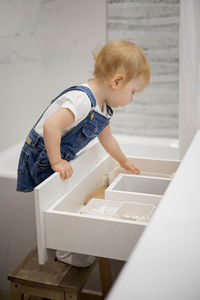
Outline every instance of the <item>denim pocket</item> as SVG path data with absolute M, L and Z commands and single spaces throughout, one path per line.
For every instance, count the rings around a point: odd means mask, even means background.
M 35 168 L 35 182 L 36 186 L 42 182 L 54 173 L 53 169 L 51 168 L 50 164 L 48 165 L 40 165 L 39 162 L 37 162 Z
M 35 176 L 34 181 L 35 179 L 35 184 L 37 185 L 44 181 L 46 179 L 55 172 L 53 170 L 51 167 L 45 147 L 40 154 L 36 163 L 35 168 Z
M 18 167 L 18 174 L 22 174 L 24 172 L 27 162 L 29 154 L 25 151 L 22 149 L 19 160 Z
M 89 124 L 85 124 L 84 126 L 83 124 L 82 133 L 85 137 L 90 138 L 96 137 L 97 132 L 97 128 L 96 126 L 92 126 L 92 124 L 88 125 Z
M 70 154 L 71 153 L 66 152 L 61 148 L 60 150 L 61 154 L 61 158 L 69 162 L 69 161 L 73 160 L 75 156 Z
M 84 124 L 74 144 L 75 149 L 79 151 L 83 148 L 98 135 L 98 132 L 97 127 L 96 127 L 92 124 Z
M 43 149 L 38 158 L 38 162 L 37 163 L 43 168 L 47 168 L 51 165 L 50 164 L 46 150 L 47 149 Z

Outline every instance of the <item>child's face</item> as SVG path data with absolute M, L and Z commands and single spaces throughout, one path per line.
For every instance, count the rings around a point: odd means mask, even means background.
M 109 105 L 114 108 L 125 105 L 132 101 L 133 99 L 134 94 L 141 91 L 144 87 L 145 83 L 143 78 L 136 78 L 131 80 L 123 87 L 121 87 L 121 83 L 119 81 L 117 85 L 116 82 L 112 87 L 108 96 L 107 103 Z

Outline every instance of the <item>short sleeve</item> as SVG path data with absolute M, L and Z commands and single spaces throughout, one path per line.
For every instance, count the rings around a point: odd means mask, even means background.
M 86 93 L 85 93 L 81 91 L 71 91 L 58 98 L 58 100 L 56 101 L 60 102 L 60 107 L 63 108 L 68 108 L 73 113 L 75 118 L 75 122 L 77 123 L 81 121 L 87 116 L 89 112 L 91 107 L 91 103 Z

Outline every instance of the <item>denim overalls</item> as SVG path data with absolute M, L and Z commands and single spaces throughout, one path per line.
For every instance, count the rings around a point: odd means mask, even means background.
M 44 139 L 34 130 L 35 127 L 42 117 L 44 113 L 43 113 L 29 134 L 22 149 L 21 154 L 19 160 L 18 168 L 17 187 L 17 191 L 21 191 L 26 192 L 32 191 L 35 187 L 55 172 L 52 170 L 45 147 L 44 143 Z M 65 90 L 54 99 L 53 102 L 65 93 L 72 90 L 79 90 L 85 92 L 88 96 L 91 102 L 91 109 L 87 117 L 78 124 L 68 132 L 61 138 L 60 150 L 62 159 L 69 161 L 73 160 L 78 152 L 83 148 L 92 140 L 99 135 L 102 130 L 108 125 L 110 119 L 99 113 L 94 110 L 96 103 L 95 97 L 90 89 L 84 86 L 74 86 Z M 112 109 L 107 105 L 107 111 L 110 116 L 112 116 Z

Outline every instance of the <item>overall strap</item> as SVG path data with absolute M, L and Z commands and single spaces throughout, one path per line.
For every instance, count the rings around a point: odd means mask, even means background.
M 107 112 L 112 118 L 113 112 L 112 108 L 108 105 L 106 103 Z
M 96 100 L 91 90 L 92 89 L 87 88 L 89 87 L 83 86 L 73 86 L 69 88 L 68 88 L 62 92 L 53 100 L 52 99 L 52 103 L 60 97 L 67 92 L 74 90 L 77 90 L 85 92 L 88 96 L 91 102 L 91 104 L 92 108 L 96 106 Z
M 77 90 L 85 92 L 88 96 L 91 102 L 91 106 L 93 109 L 96 105 L 96 100 L 92 92 L 88 87 L 84 86 L 73 86 L 71 87 L 66 89 L 62 92 L 55 98 L 52 100 L 50 105 L 48 105 L 48 106 L 42 114 L 35 124 L 33 128 L 35 128 L 35 127 L 41 119 L 42 118 L 44 114 L 53 102 L 57 100 L 60 97 L 66 93 L 73 90 Z
M 93 109 L 96 105 L 96 100 L 90 88 L 89 88 L 85 86 L 73 86 L 65 90 L 61 93 L 54 99 L 53 99 L 51 103 L 52 103 L 64 94 L 69 91 L 73 90 L 77 90 L 85 92 L 88 96 L 91 102 L 91 106 Z M 107 113 L 111 116 L 113 115 L 113 111 L 112 108 L 108 105 L 106 105 L 107 109 Z

